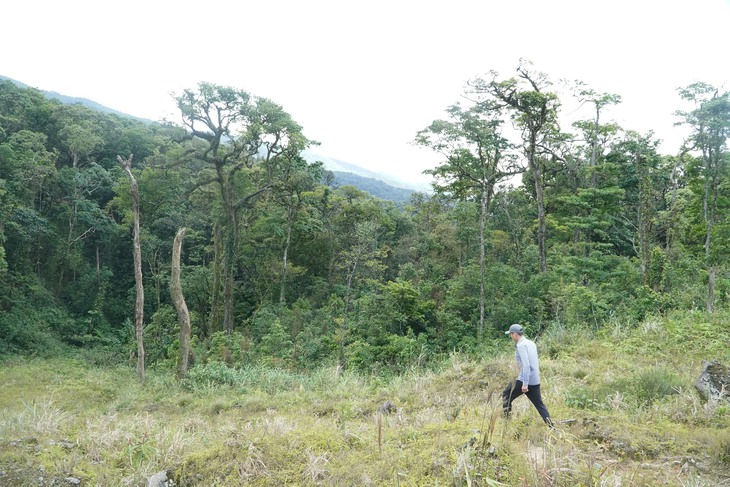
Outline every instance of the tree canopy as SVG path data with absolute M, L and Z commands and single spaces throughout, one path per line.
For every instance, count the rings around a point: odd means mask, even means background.
M 133 207 L 139 210 L 141 279 L 149 292 L 143 293 L 143 332 L 148 365 L 176 367 L 176 361 L 277 364 L 298 369 L 329 361 L 369 370 L 397 370 L 452 351 L 481 352 L 509 323 L 520 322 L 536 330 L 569 325 L 602 327 L 617 320 L 627 324 L 672 309 L 716 308 L 728 306 L 728 238 L 730 94 L 702 82 L 678 90 L 677 117 L 691 132 L 678 154 L 662 154 L 653 133 L 638 133 L 611 121 L 611 107 L 620 102 L 620 95 L 601 94 L 580 83 L 574 87 L 585 115 L 568 130 L 561 125 L 562 95 L 548 77 L 522 62 L 512 78 L 496 74 L 472 80 L 461 101 L 445 109 L 443 120 L 426 121 L 414 141 L 439 153 L 432 194 L 416 193 L 404 205 L 376 197 L 352 186 L 335 187 L 321 164 L 307 164 L 301 152 L 315 143 L 282 106 L 237 88 L 202 83 L 175 96 L 182 124 L 150 123 L 43 98 L 39 91 L 0 81 L 0 354 L 56 353 L 69 347 L 106 350 L 105 359 L 125 363 L 135 352 L 135 281 Z M 168 288 L 186 301 L 190 353 L 181 358 L 179 325 Z M 186 237 L 175 257 L 176 272 L 173 283 L 173 239 L 183 227 Z M 128 173 L 116 163 L 118 155 L 132 162 Z M 139 208 L 132 206 L 131 184 L 138 190 Z

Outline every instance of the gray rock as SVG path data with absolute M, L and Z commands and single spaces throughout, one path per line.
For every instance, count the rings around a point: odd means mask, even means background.
M 68 477 L 64 480 L 68 483 L 72 485 L 80 485 L 81 482 L 80 479 L 72 477 Z
M 720 400 L 718 399 L 730 400 L 730 369 L 717 361 L 703 361 L 703 370 L 695 385 L 696 388 L 704 400 Z
M 397 412 L 397 407 L 389 400 L 387 400 L 387 401 L 377 408 L 377 412 L 384 414 L 390 414 L 396 412 Z

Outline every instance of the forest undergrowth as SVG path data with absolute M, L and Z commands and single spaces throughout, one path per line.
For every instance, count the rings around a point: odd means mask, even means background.
M 730 403 L 702 401 L 694 387 L 705 359 L 730 363 L 730 314 L 681 313 L 669 317 L 648 319 L 637 326 L 612 325 L 599 330 L 554 326 L 537 338 L 543 372 L 543 396 L 558 426 L 548 430 L 525 398 L 519 399 L 511 419 L 501 417 L 501 390 L 514 373 L 512 344 L 505 338 L 501 354 L 476 358 L 457 354 L 430 368 L 416 368 L 396 376 L 366 376 L 331 365 L 302 373 L 267 367 L 232 368 L 216 363 L 195 366 L 186 379 L 179 382 L 171 371 L 150 369 L 144 388 L 137 383 L 133 366 L 103 367 L 89 365 L 79 357 L 5 359 L 0 370 L 0 485 L 27 486 L 35 485 L 144 486 L 152 475 L 164 471 L 178 486 L 299 485 L 607 486 L 646 485 L 711 486 L 730 485 Z

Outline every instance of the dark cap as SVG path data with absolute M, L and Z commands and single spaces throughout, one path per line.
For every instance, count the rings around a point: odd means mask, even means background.
M 512 324 L 507 332 L 506 330 L 504 334 L 508 334 L 515 333 L 522 334 L 523 332 L 523 328 L 521 325 L 517 324 Z

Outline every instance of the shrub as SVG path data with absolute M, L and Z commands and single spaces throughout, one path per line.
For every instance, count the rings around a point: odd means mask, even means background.
M 14 306 L 10 311 L 0 312 L 0 356 L 18 353 L 29 353 L 47 357 L 59 353 L 62 347 L 57 337 L 53 330 L 59 327 L 69 327 L 68 322 L 73 322 L 63 311 L 52 308 L 45 308 L 39 309 L 28 306 Z
M 177 337 L 179 333 L 179 328 L 176 311 L 170 305 L 162 305 L 152 316 L 149 323 L 145 328 L 144 337 L 145 343 L 146 359 L 148 364 L 154 364 L 162 362 L 169 358 L 168 353 L 173 342 Z
M 596 329 L 606 321 L 608 306 L 603 299 L 599 298 L 599 295 L 591 289 L 585 286 L 574 284 L 570 284 L 562 289 L 556 299 L 556 303 L 563 312 L 565 322 L 572 325 L 576 325 L 584 323 L 589 324 Z
M 221 362 L 230 365 L 238 363 L 246 363 L 250 360 L 249 352 L 250 344 L 247 338 L 243 336 L 240 332 L 233 332 L 229 334 L 222 332 L 217 332 L 211 335 L 209 347 L 205 356 L 205 362 Z
M 636 398 L 639 403 L 651 404 L 667 396 L 676 394 L 682 382 L 678 377 L 671 372 L 661 367 L 657 367 L 645 371 L 635 376 L 633 384 L 633 390 Z
M 201 387 L 222 386 L 233 386 L 239 382 L 237 370 L 227 367 L 224 363 L 218 362 L 213 362 L 206 364 L 196 366 L 189 370 L 187 376 L 182 383 L 186 389 L 191 390 Z
M 275 359 L 286 359 L 292 356 L 292 342 L 290 334 L 283 327 L 280 320 L 278 318 L 273 321 L 268 332 L 262 336 L 261 343 L 258 352 L 266 358 Z
M 401 372 L 413 365 L 420 364 L 427 355 L 427 338 L 425 334 L 415 336 L 410 332 L 406 337 L 393 334 L 387 334 L 375 343 L 371 343 L 361 340 L 356 341 L 348 346 L 346 352 L 347 363 L 358 370 L 365 371 L 373 371 L 379 368 L 383 368 L 393 372 Z
M 630 313 L 635 320 L 640 321 L 653 314 L 664 313 L 676 305 L 670 295 L 659 293 L 646 286 L 638 286 L 634 291 L 633 299 L 629 301 L 631 308 Z

